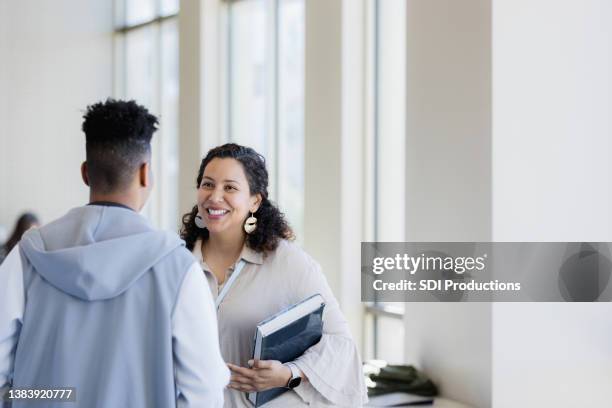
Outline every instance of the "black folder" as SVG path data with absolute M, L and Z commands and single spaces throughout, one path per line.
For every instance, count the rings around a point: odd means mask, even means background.
M 278 360 L 284 363 L 292 361 L 299 357 L 309 348 L 319 342 L 322 336 L 323 324 L 322 316 L 325 304 L 323 299 L 318 293 L 286 309 L 259 323 L 255 332 L 253 358 L 255 360 Z M 248 394 L 248 399 L 255 407 L 259 407 L 285 392 L 287 388 L 275 388 L 260 392 L 252 392 Z

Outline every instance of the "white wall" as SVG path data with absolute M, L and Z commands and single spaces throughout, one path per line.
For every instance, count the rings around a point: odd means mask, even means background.
M 4 22 L 7 16 L 8 0 L 0 1 L 0 55 L 3 55 L 0 58 L 0 184 L 7 177 L 8 171 L 8 160 L 6 136 L 2 127 L 7 122 L 8 101 L 3 92 L 7 85 L 7 64 L 3 63 L 8 34 L 7 26 Z M 7 191 L 0 190 L 0 223 L 0 243 L 3 243 L 8 237 L 10 227 L 5 224 L 8 218 L 6 212 L 7 202 Z
M 502 241 L 612 241 L 612 51 L 612 3 L 606 0 L 561 1 L 556 0 L 494 0 L 493 5 L 493 204 L 493 238 Z M 494 407 L 499 408 L 552 406 L 556 407 L 609 406 L 612 399 L 612 305 L 608 303 L 567 304 L 563 303 L 494 304 Z
M 407 184 L 406 241 L 487 241 L 491 238 L 491 94 L 490 0 L 439 0 L 435 1 L 409 0 L 407 4 L 407 118 L 406 165 Z M 442 395 L 480 408 L 489 408 L 491 403 L 491 305 L 484 303 L 406 303 L 405 323 L 406 353 L 407 363 L 415 363 L 434 379 L 440 387 Z
M 467 240 L 522 241 L 612 241 L 612 117 L 612 28 L 608 23 L 612 18 L 612 4 L 606 1 L 504 0 L 483 1 L 413 1 L 408 1 L 408 65 L 407 166 L 408 240 Z M 557 407 L 608 406 L 612 397 L 609 386 L 612 382 L 612 307 L 609 303 L 595 304 L 539 303 L 497 303 L 488 311 L 480 305 L 408 304 L 406 317 L 407 361 L 419 363 L 441 386 L 443 394 L 477 406 L 488 407 L 486 386 L 493 386 L 493 404 L 496 408 L 553 406 Z M 492 134 L 487 132 L 486 115 L 493 115 Z M 494 97 L 486 99 L 487 82 Z M 492 352 L 492 359 L 487 362 L 486 354 Z
M 84 135 L 80 130 L 82 112 L 87 105 L 112 93 L 112 10 L 109 1 L 86 0 L 22 1 L 0 0 L 0 167 L 0 192 L 0 224 L 12 229 L 15 219 L 22 210 L 29 209 L 35 210 L 45 222 L 62 215 L 68 208 L 86 203 L 87 191 L 80 179 L 80 164 L 84 158 Z
M 605 0 L 564 1 L 548 0 L 494 0 L 494 67 L 494 232 L 496 237 L 506 240 L 574 241 L 579 240 L 608 241 L 612 239 L 612 41 L 612 26 L 608 23 L 612 17 L 612 3 Z

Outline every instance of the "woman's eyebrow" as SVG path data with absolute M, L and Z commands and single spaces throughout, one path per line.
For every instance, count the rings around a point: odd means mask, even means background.
M 238 184 L 240 184 L 240 182 L 236 180 L 230 179 L 226 179 L 222 181 L 225 182 L 230 182 Z M 203 179 L 207 179 L 213 181 L 215 181 L 215 179 L 209 176 L 203 176 Z

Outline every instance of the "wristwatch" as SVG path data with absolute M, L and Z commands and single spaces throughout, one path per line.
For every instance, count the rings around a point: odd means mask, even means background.
M 286 386 L 286 388 L 293 389 L 299 386 L 301 382 L 302 379 L 300 375 L 300 371 L 299 369 L 295 364 L 291 363 L 285 363 L 284 365 L 290 369 L 292 375 L 288 382 Z

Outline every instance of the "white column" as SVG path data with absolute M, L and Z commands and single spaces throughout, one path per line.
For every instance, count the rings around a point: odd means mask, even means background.
M 361 225 L 361 141 L 363 137 L 362 108 L 363 65 L 359 37 L 363 21 L 363 1 L 309 0 L 305 2 L 306 21 L 305 34 L 305 214 L 304 245 L 306 250 L 321 264 L 330 284 L 348 319 L 354 336 L 359 340 L 361 331 L 361 310 L 359 284 Z
M 181 214 L 189 211 L 195 204 L 196 177 L 201 160 L 209 149 L 218 145 L 223 141 L 221 125 L 222 117 L 221 101 L 222 71 L 224 67 L 220 51 L 222 36 L 220 31 L 221 19 L 224 18 L 223 6 L 219 0 L 181 0 L 179 16 L 179 51 L 180 73 L 179 119 L 179 207 Z
M 344 312 L 360 350 L 362 350 L 363 308 L 361 301 L 360 270 L 361 266 L 361 241 L 364 237 L 363 206 L 364 168 L 363 163 L 363 144 L 365 129 L 365 68 L 364 64 L 365 52 L 365 2 L 361 0 L 343 0 L 342 27 L 342 104 L 341 161 L 341 209 L 340 260 L 341 264 L 340 273 L 341 290 L 338 294 Z
M 441 0 L 435 1 L 407 0 L 407 62 L 406 221 L 406 236 L 408 241 L 489 241 L 491 237 L 491 9 L 490 0 Z M 442 395 L 480 408 L 489 408 L 491 404 L 491 305 L 482 303 L 407 303 L 405 316 L 406 360 L 421 367 L 440 387 Z
M 342 56 L 341 39 L 342 8 L 340 0 L 308 0 L 305 5 L 305 174 L 305 213 L 304 244 L 308 252 L 321 263 L 334 293 L 338 294 L 340 286 L 341 224 L 341 145 L 342 113 L 341 60 Z
M 189 211 L 195 203 L 196 183 L 196 177 L 200 162 L 201 142 L 201 136 L 203 125 L 203 118 L 202 113 L 204 109 L 202 87 L 202 70 L 203 66 L 202 45 L 202 31 L 203 23 L 202 16 L 203 2 L 198 0 L 182 0 L 180 4 L 179 21 L 179 64 L 180 68 L 179 99 L 179 207 L 181 214 Z

